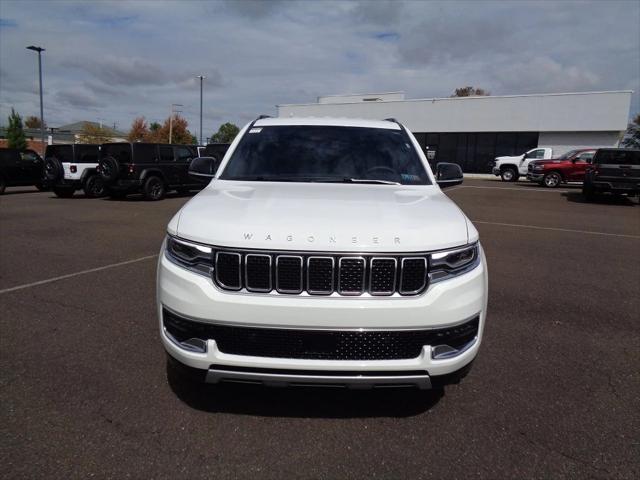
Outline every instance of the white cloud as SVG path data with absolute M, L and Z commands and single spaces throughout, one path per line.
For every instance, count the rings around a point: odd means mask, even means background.
M 101 117 L 125 129 L 138 114 L 159 122 L 168 115 L 170 103 L 181 103 L 192 128 L 198 124 L 199 86 L 194 76 L 205 74 L 205 113 L 206 135 L 224 121 L 245 122 L 262 113 L 275 114 L 274 104 L 313 101 L 318 94 L 402 90 L 410 97 L 448 96 L 455 87 L 471 84 L 489 89 L 493 94 L 509 94 L 600 89 L 640 89 L 640 5 L 637 1 L 581 2 L 336 2 L 301 1 L 259 2 L 141 1 L 129 2 L 38 2 L 2 0 L 0 31 L 0 122 L 4 121 L 11 105 L 27 116 L 38 112 L 36 56 L 24 48 L 31 43 L 44 45 L 45 119 L 52 125 Z M 639 95 L 634 94 L 632 112 L 640 112 Z

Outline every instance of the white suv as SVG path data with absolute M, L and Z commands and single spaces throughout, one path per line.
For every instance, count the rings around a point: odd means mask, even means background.
M 190 174 L 214 177 L 208 186 L 191 200 L 171 219 L 158 262 L 157 305 L 162 340 L 172 367 L 211 383 L 229 380 L 294 385 L 323 384 L 359 387 L 407 385 L 429 388 L 465 374 L 479 348 L 486 317 L 488 281 L 485 259 L 476 228 L 439 187 L 462 183 L 462 173 L 458 165 L 438 164 L 435 178 L 414 136 L 393 119 L 382 121 L 342 119 L 260 118 L 243 128 L 218 167 L 215 158 L 193 159 Z

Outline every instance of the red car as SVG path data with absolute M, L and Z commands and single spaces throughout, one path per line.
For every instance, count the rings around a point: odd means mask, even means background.
M 555 159 L 532 161 L 528 167 L 527 179 L 531 181 L 536 182 L 549 188 L 556 188 L 560 183 L 573 182 L 584 182 L 586 168 L 591 162 L 597 149 L 577 149 L 570 151 Z

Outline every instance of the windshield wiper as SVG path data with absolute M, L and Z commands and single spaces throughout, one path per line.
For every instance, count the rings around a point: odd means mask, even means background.
M 401 185 L 401 183 L 395 181 L 391 181 L 375 179 L 368 179 L 348 178 L 344 178 L 343 181 L 345 183 L 353 183 L 374 184 L 397 185 Z
M 277 176 L 248 175 L 244 176 L 236 176 L 228 178 L 223 178 L 223 180 L 250 181 L 284 182 L 298 182 L 321 183 L 351 183 L 372 184 L 401 185 L 399 182 L 374 179 L 362 179 L 346 177 L 339 178 L 333 177 L 297 177 Z

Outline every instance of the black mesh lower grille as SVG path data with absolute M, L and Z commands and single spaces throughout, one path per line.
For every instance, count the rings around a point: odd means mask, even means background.
M 220 352 L 237 355 L 299 359 L 347 360 L 392 360 L 416 358 L 421 354 L 423 345 L 448 345 L 454 348 L 460 348 L 478 335 L 479 318 L 477 317 L 463 324 L 452 327 L 426 330 L 390 330 L 386 331 L 330 330 L 305 330 L 224 326 L 192 321 L 180 317 L 164 309 L 163 320 L 165 328 L 176 340 L 181 341 L 196 337 L 203 340 L 214 339 Z

